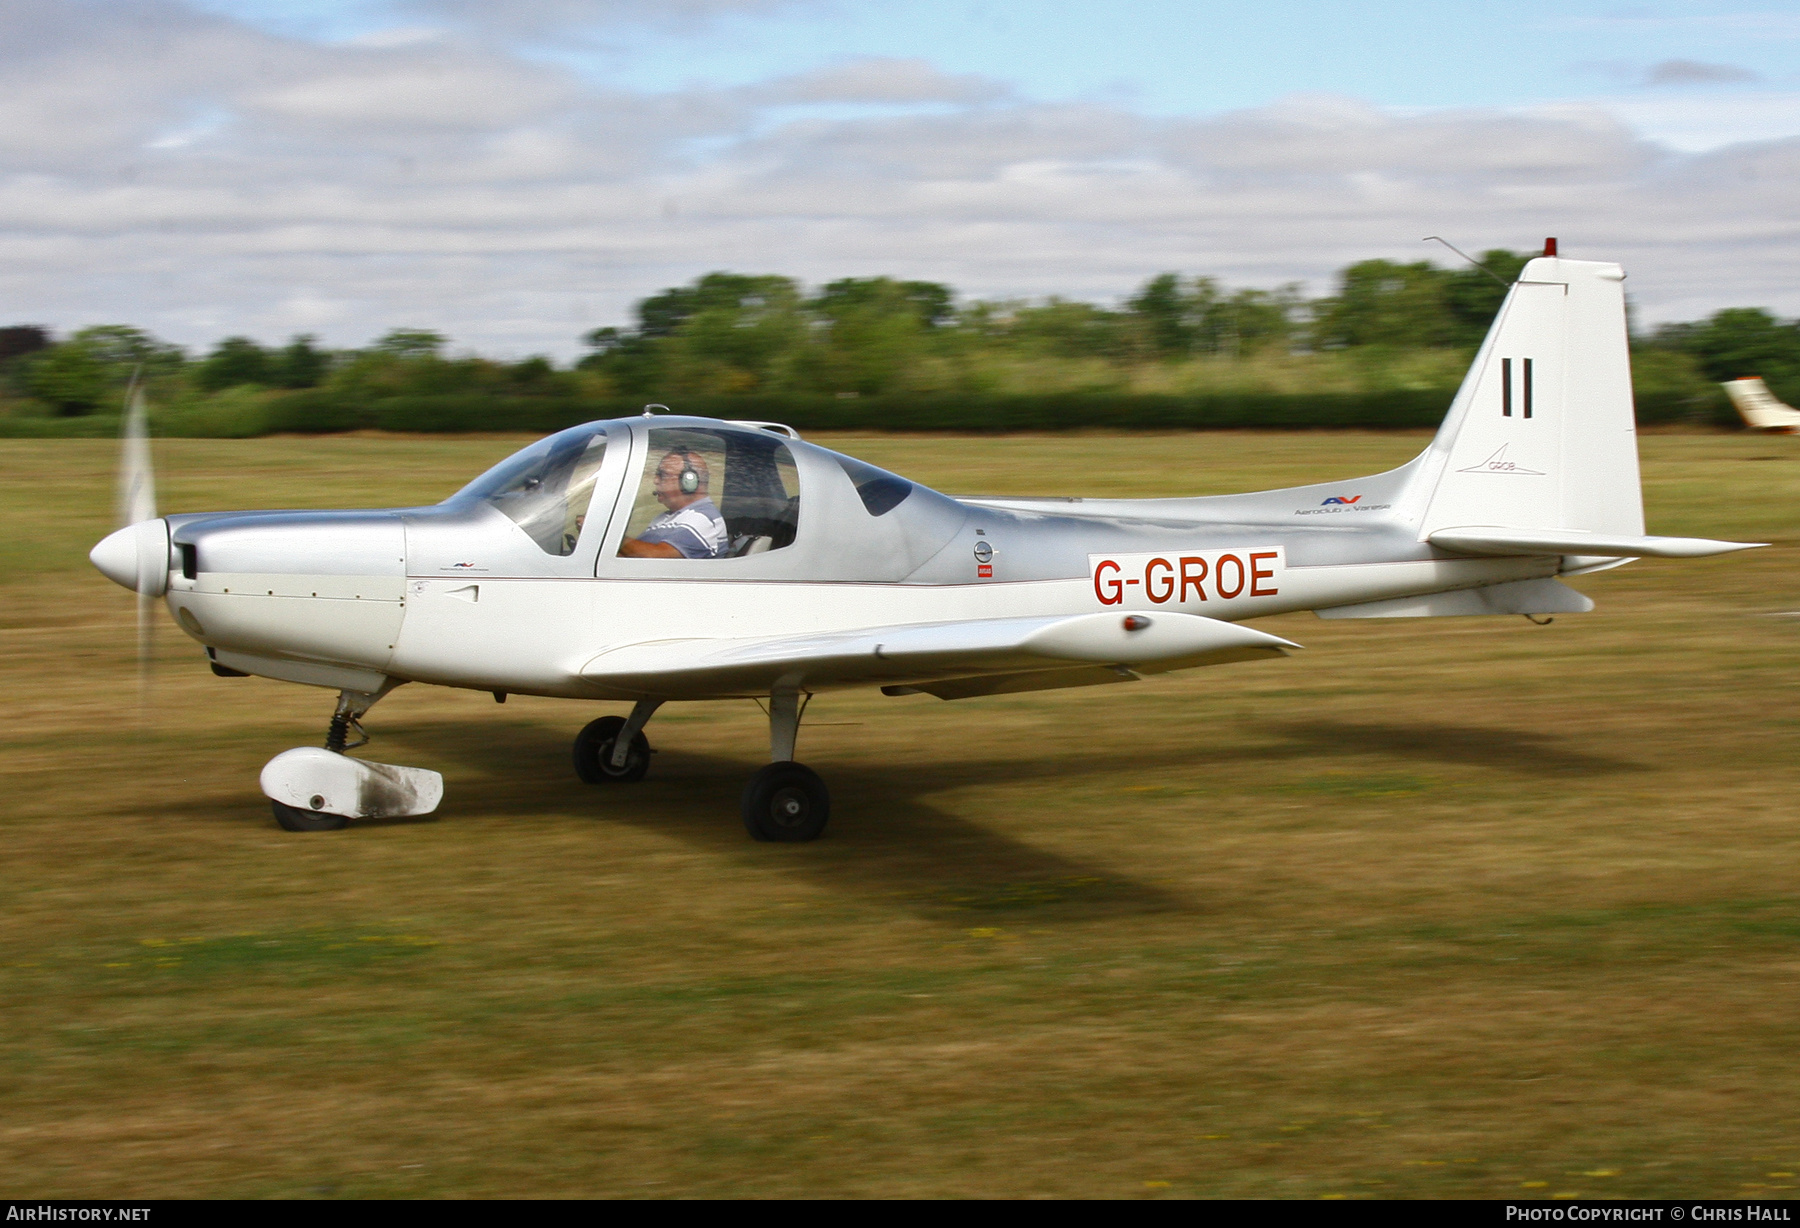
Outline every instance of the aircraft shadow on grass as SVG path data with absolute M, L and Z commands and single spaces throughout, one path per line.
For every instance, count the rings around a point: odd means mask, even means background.
M 907 762 L 840 769 L 849 799 L 834 839 L 818 844 L 768 846 L 781 873 L 804 875 L 847 895 L 885 902 L 933 919 L 999 919 L 1024 911 L 1065 920 L 1159 913 L 1212 911 L 1210 905 L 1171 888 L 1121 874 L 1116 866 L 1080 860 L 1018 839 L 929 804 L 920 795 L 1009 779 L 1067 779 L 1101 775 L 1102 770 L 1073 758 L 1048 755 L 998 761 L 989 756 L 934 761 L 928 779 Z M 721 819 L 719 806 L 734 801 L 742 788 L 742 759 L 675 748 L 657 754 L 655 774 L 636 784 L 589 786 L 576 779 L 561 735 L 539 724 L 508 726 L 473 720 L 398 723 L 386 727 L 368 754 L 377 760 L 398 748 L 456 762 L 462 768 L 454 801 L 428 816 L 356 820 L 349 831 L 454 823 L 471 817 L 623 825 L 659 833 L 734 860 L 759 850 L 743 843 L 741 825 Z M 235 791 L 195 799 L 194 818 L 266 826 L 266 810 L 256 799 Z M 1173 749 L 1165 755 L 1134 755 L 1130 765 L 1143 768 L 1193 762 L 1211 755 Z
M 1288 748 L 1258 753 L 1260 757 L 1347 756 L 1382 755 L 1404 760 L 1479 767 L 1536 777 L 1593 776 L 1645 770 L 1642 764 L 1566 748 L 1557 736 L 1486 727 L 1450 726 L 1439 724 L 1362 724 L 1333 721 L 1270 722 L 1262 727 L 1291 741 Z
M 929 773 L 910 761 L 837 767 L 849 798 L 836 839 L 815 845 L 770 848 L 784 872 L 802 874 L 850 894 L 896 902 L 908 910 L 937 918 L 1026 912 L 1072 919 L 1174 912 L 1207 913 L 1219 905 L 1177 889 L 1121 875 L 1114 866 L 1089 862 L 1025 842 L 930 804 L 923 795 L 1004 781 L 1076 781 L 1126 773 L 1141 780 L 1184 765 L 1242 763 L 1247 750 L 1233 747 L 1177 747 L 1095 759 L 1058 753 L 997 757 L 993 752 L 932 760 Z M 741 788 L 741 760 L 674 747 L 658 754 L 655 775 L 635 784 L 588 786 L 574 778 L 562 740 L 542 725 L 496 725 L 482 720 L 402 723 L 383 729 L 382 744 L 454 759 L 470 772 L 449 806 L 432 816 L 358 821 L 357 829 L 426 824 L 476 815 L 539 819 L 566 816 L 651 830 L 733 858 L 747 853 L 736 824 L 718 818 Z M 1290 763 L 1369 755 L 1476 767 L 1542 778 L 1617 774 L 1642 768 L 1628 761 L 1566 749 L 1556 736 L 1485 727 L 1290 721 L 1258 726 L 1282 741 L 1250 751 L 1256 758 Z M 218 804 L 262 824 L 261 808 L 234 795 Z M 1123 793 L 1118 818 L 1157 802 Z

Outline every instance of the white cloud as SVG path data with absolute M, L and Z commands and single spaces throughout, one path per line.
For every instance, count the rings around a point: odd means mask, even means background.
M 1440 233 L 1466 249 L 1530 246 L 1555 233 L 1569 253 L 1624 261 L 1645 318 L 1682 318 L 1736 303 L 1800 313 L 1800 227 L 1793 210 L 1800 159 L 1799 94 L 1593 101 L 1531 110 L 1391 111 L 1348 98 L 1305 96 L 1226 115 L 1157 120 L 1113 104 L 1049 105 L 1021 101 L 988 79 L 947 74 L 920 60 L 855 60 L 748 88 L 646 94 L 600 88 L 456 32 L 328 45 L 281 38 L 161 0 L 82 5 L 12 0 L 0 12 L 0 55 L 10 86 L 0 97 L 0 295 L 14 319 L 70 328 L 99 321 L 136 321 L 191 345 L 240 331 L 275 340 L 301 330 L 353 345 L 398 325 L 433 327 L 479 349 L 570 354 L 586 327 L 624 320 L 634 299 L 714 268 L 784 272 L 812 280 L 885 273 L 947 281 L 969 294 L 1119 297 L 1162 268 L 1210 273 L 1243 285 L 1305 280 L 1322 290 L 1334 269 L 1364 256 L 1432 257 L 1420 236 Z M 1746 130 L 1767 139 L 1728 144 Z
M 755 101 L 775 104 L 839 103 L 892 104 L 993 102 L 1013 93 L 1004 83 L 974 74 L 944 74 L 922 58 L 867 57 L 831 65 L 806 73 L 775 79 L 746 92 Z
M 451 20 L 465 25 L 515 35 L 567 34 L 572 31 L 598 30 L 633 25 L 690 31 L 731 16 L 754 16 L 786 10 L 828 7 L 829 0 L 406 0 L 402 7 L 427 15 Z
M 1586 104 L 1605 108 L 1645 137 L 1678 151 L 1698 153 L 1747 142 L 1778 140 L 1800 134 L 1800 91 L 1737 91 L 1715 94 L 1684 94 L 1679 97 L 1624 97 Z M 1538 108 L 1538 114 L 1557 115 L 1561 108 Z
M 310 124 L 386 130 L 423 127 L 456 131 L 502 129 L 574 100 L 572 83 L 558 81 L 545 71 L 448 47 L 422 54 L 409 47 L 405 53 L 366 54 L 366 62 L 347 62 L 290 79 L 268 89 L 242 95 L 242 104 L 280 118 Z
M 441 27 L 431 26 L 399 26 L 366 31 L 341 40 L 343 46 L 382 49 L 427 45 L 441 41 L 446 37 L 447 31 Z

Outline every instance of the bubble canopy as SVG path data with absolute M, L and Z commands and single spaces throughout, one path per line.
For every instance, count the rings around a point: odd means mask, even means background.
M 551 435 L 510 456 L 475 479 L 446 502 L 483 500 L 510 518 L 550 555 L 566 556 L 572 552 L 604 458 L 608 429 L 605 423 L 589 423 Z

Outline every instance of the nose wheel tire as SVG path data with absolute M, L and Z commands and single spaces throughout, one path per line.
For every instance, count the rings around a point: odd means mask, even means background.
M 607 716 L 595 720 L 582 729 L 575 740 L 573 748 L 573 761 L 576 774 L 586 783 L 632 782 L 642 779 L 648 769 L 651 751 L 647 738 L 641 731 L 632 738 L 623 767 L 614 768 L 612 759 L 616 738 L 626 725 L 625 719 L 617 716 Z
M 742 816 L 749 834 L 758 841 L 781 842 L 802 842 L 816 839 L 826 826 L 830 812 L 829 793 L 822 779 L 810 769 L 798 763 L 788 761 L 773 763 L 759 770 L 749 781 L 742 796 Z
M 344 828 L 349 821 L 346 816 L 297 808 L 272 799 L 271 805 L 275 819 L 282 829 L 292 832 L 313 832 L 338 830 Z

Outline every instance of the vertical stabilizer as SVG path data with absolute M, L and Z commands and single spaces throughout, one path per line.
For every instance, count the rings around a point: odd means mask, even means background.
M 1504 302 L 1433 443 L 1420 460 L 1409 496 L 1422 540 L 1438 529 L 1480 525 L 1640 536 L 1644 531 L 1623 290 L 1624 273 L 1616 264 L 1543 257 L 1529 262 Z
M 1780 401 L 1770 392 L 1761 377 L 1742 377 L 1722 384 L 1733 405 L 1750 429 L 1790 433 L 1800 432 L 1800 412 Z

